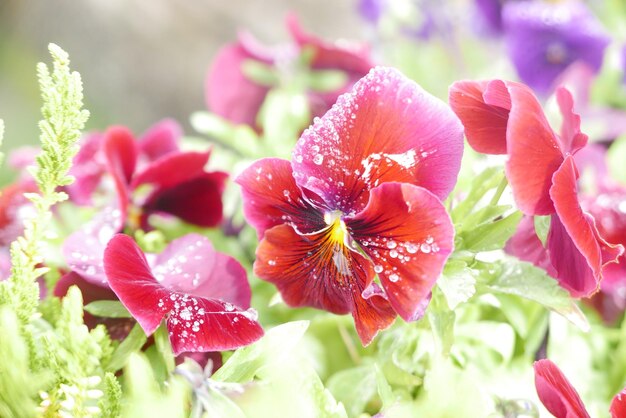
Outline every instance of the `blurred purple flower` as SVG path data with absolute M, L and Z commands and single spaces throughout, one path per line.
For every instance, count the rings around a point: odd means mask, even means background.
M 387 6 L 388 0 L 360 0 L 358 6 L 358 11 L 361 16 L 367 21 L 373 24 L 377 24 L 379 20 L 382 16 Z
M 609 36 L 598 20 L 581 2 L 571 1 L 559 3 L 525 2 L 514 2 L 505 4 L 502 17 L 506 40 L 510 56 L 520 78 L 536 91 L 546 94 L 554 87 L 555 80 L 568 66 L 577 61 L 585 61 L 595 73 L 601 67 L 605 48 L 610 42 Z

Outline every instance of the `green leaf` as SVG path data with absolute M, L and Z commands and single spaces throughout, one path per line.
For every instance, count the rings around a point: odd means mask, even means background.
M 105 368 L 108 371 L 115 372 L 123 367 L 127 364 L 128 360 L 133 353 L 139 352 L 147 340 L 147 338 L 143 330 L 139 324 L 135 324 L 135 325 L 127 337 L 119 344 Z
M 474 252 L 490 251 L 503 248 L 506 242 L 515 232 L 518 224 L 522 217 L 522 213 L 517 211 L 506 217 L 491 223 L 481 225 L 469 231 L 462 232 L 459 236 L 463 243 L 463 249 Z
M 497 187 L 504 177 L 504 173 L 500 167 L 489 167 L 473 179 L 471 188 L 466 198 L 455 207 L 453 209 L 450 213 L 455 224 L 461 224 L 468 215 L 472 212 L 474 208 L 489 191 Z
M 393 391 L 384 374 L 380 367 L 375 363 L 376 378 L 376 382 L 378 395 L 382 402 L 382 410 L 386 409 L 396 402 L 397 397 L 394 395 Z
M 377 385 L 377 380 L 376 371 L 373 366 L 368 365 L 341 371 L 333 375 L 327 382 L 327 386 L 336 399 L 344 404 L 349 417 L 358 417 L 363 413 L 368 402 L 376 395 Z
M 434 292 L 427 312 L 427 316 L 432 329 L 436 344 L 438 349 L 444 356 L 448 356 L 454 342 L 454 328 L 456 316 L 454 311 L 449 310 L 447 303 L 442 300 L 442 295 L 438 296 L 439 292 Z
M 499 263 L 500 273 L 495 275 L 495 279 L 486 285 L 487 289 L 491 291 L 520 296 L 534 301 L 563 316 L 582 330 L 589 330 L 589 325 L 587 320 L 566 290 L 559 286 L 557 281 L 542 270 L 529 263 L 518 260 L 512 257 L 506 257 Z
M 534 226 L 535 232 L 544 247 L 545 247 L 550 226 L 551 216 L 534 216 L 533 220 L 534 222 Z
M 172 351 L 167 328 L 163 323 L 156 331 L 154 335 L 155 344 L 157 349 L 162 358 L 166 368 L 167 372 L 170 373 L 174 370 L 175 366 L 175 359 Z
M 471 298 L 476 292 L 475 286 L 476 282 L 474 270 L 468 268 L 466 263 L 460 260 L 449 260 L 446 264 L 442 275 L 437 281 L 437 285 L 445 297 L 449 308 L 453 310 L 460 304 L 465 302 Z
M 280 81 L 277 71 L 271 66 L 257 60 L 251 59 L 247 59 L 242 62 L 241 70 L 245 77 L 257 84 L 269 87 L 278 85 Z
M 311 90 L 322 92 L 332 92 L 338 90 L 348 82 L 348 76 L 344 71 L 336 70 L 316 70 L 308 72 L 308 85 Z
M 120 301 L 106 300 L 98 300 L 90 303 L 84 307 L 84 310 L 95 316 L 101 317 L 116 318 L 132 318 L 132 316 Z

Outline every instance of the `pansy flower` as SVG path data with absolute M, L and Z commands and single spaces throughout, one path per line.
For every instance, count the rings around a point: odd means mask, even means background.
M 221 198 L 227 174 L 219 171 L 207 172 L 204 168 L 209 158 L 210 152 L 191 152 L 180 151 L 176 142 L 175 130 L 178 126 L 166 121 L 156 126 L 143 136 L 140 141 L 136 141 L 130 131 L 123 127 L 113 127 L 108 129 L 99 141 L 104 158 L 106 171 L 113 180 L 117 203 L 102 210 L 85 226 L 68 237 L 63 246 L 64 257 L 72 270 L 94 283 L 106 283 L 102 267 L 102 254 L 109 239 L 127 225 L 135 227 L 149 228 L 148 217 L 155 213 L 177 217 L 189 223 L 205 227 L 217 226 L 222 220 L 222 203 Z M 93 190 L 95 169 L 82 179 L 82 185 L 77 187 L 76 193 L 84 199 Z
M 263 331 L 256 319 L 256 312 L 250 308 L 250 289 L 244 268 L 231 257 L 215 252 L 206 238 L 195 234 L 187 235 L 174 241 L 151 262 L 133 240 L 128 236 L 119 233 L 109 241 L 104 254 L 104 266 L 109 286 L 147 334 L 152 334 L 165 319 L 174 355 L 186 352 L 222 351 L 234 349 L 254 342 L 263 335 Z
M 604 51 L 610 41 L 610 37 L 597 19 L 580 0 L 560 2 L 525 1 L 519 2 L 507 2 L 504 6 L 502 15 L 505 38 L 511 59 L 521 80 L 537 91 L 543 93 L 550 92 L 556 79 L 568 66 L 577 61 L 583 61 L 596 72 L 602 65 Z
M 223 47 L 217 54 L 208 73 L 205 84 L 207 107 L 216 114 L 234 123 L 257 127 L 257 115 L 271 86 L 261 84 L 249 78 L 243 71 L 243 65 L 249 59 L 275 68 L 280 71 L 292 71 L 291 65 L 305 49 L 311 50 L 312 54 L 310 65 L 311 70 L 339 70 L 346 74 L 346 81 L 338 89 L 329 92 L 309 91 L 308 95 L 313 115 L 321 115 L 333 104 L 339 95 L 349 90 L 354 83 L 368 72 L 372 65 L 369 55 L 369 48 L 363 44 L 343 42 L 328 42 L 303 31 L 294 14 L 287 17 L 287 28 L 292 38 L 292 44 L 270 48 L 262 46 L 249 34 L 241 34 L 237 42 Z M 292 76 L 287 73 L 285 77 Z
M 293 152 L 291 162 L 275 158 L 262 159 L 251 165 L 236 180 L 242 187 L 246 219 L 256 229 L 260 240 L 254 270 L 257 276 L 276 285 L 286 303 L 291 306 L 309 306 L 340 314 L 352 313 L 360 340 L 367 345 L 379 331 L 389 326 L 398 314 L 407 321 L 418 319 L 422 314 L 432 288 L 453 248 L 453 225 L 441 201 L 447 196 L 455 184 L 462 154 L 462 126 L 448 107 L 394 69 L 377 67 L 355 85 L 351 92 L 341 96 L 333 107 L 302 134 Z M 374 279 L 377 274 L 380 286 Z
M 556 418 L 589 418 L 590 416 L 585 407 L 578 393 L 558 367 L 551 360 L 545 359 L 534 362 L 535 380 L 535 385 L 539 398 L 548 411 Z M 626 388 L 613 398 L 610 407 L 611 418 L 622 418 L 626 417 Z
M 563 119 L 559 134 L 552 130 L 537 99 L 527 86 L 518 83 L 495 80 L 480 82 L 467 81 L 455 83 L 450 90 L 450 104 L 465 126 L 465 131 L 468 142 L 477 151 L 489 154 L 508 154 L 506 173 L 517 206 L 527 216 L 550 215 L 550 227 L 546 244 L 546 252 L 552 268 L 547 269 L 573 297 L 587 297 L 597 291 L 602 277 L 603 266 L 616 260 L 623 251 L 623 247 L 609 244 L 600 236 L 593 218 L 582 210 L 578 197 L 577 184 L 578 172 L 572 155 L 587 144 L 587 136 L 580 131 L 580 118 L 573 110 L 573 101 L 570 93 L 564 88 L 557 89 L 556 96 Z M 529 250 L 523 246 L 509 245 L 508 249 L 521 258 L 539 264 L 540 253 L 529 256 Z M 515 237 L 513 242 L 525 243 L 535 235 L 528 222 L 522 222 L 520 232 L 529 233 L 530 237 Z

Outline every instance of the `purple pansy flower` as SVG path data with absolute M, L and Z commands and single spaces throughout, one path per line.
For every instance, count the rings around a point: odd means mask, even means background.
M 568 66 L 577 61 L 582 61 L 589 65 L 594 71 L 598 71 L 602 64 L 605 49 L 610 41 L 608 34 L 597 19 L 582 2 L 575 1 L 559 2 L 545 2 L 526 1 L 506 3 L 503 10 L 503 23 L 507 46 L 513 63 L 521 80 L 540 93 L 549 93 L 558 77 Z

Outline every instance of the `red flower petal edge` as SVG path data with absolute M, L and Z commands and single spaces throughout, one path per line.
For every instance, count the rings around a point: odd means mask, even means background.
M 611 403 L 610 408 L 611 418 L 626 418 L 626 388 L 625 388 L 614 397 Z
M 263 331 L 256 319 L 256 312 L 252 310 L 242 310 L 230 303 L 198 296 L 188 293 L 174 291 L 165 287 L 155 279 L 144 254 L 134 241 L 129 236 L 118 234 L 110 241 L 105 251 L 104 266 L 110 287 L 148 335 L 153 333 L 165 317 L 171 344 L 175 355 L 187 351 L 220 351 L 234 349 L 251 343 L 257 340 L 263 335 Z
M 549 412 L 557 418 L 590 418 L 579 395 L 557 366 L 551 360 L 545 359 L 534 362 L 535 380 L 535 384 L 538 396 L 543 404 Z

